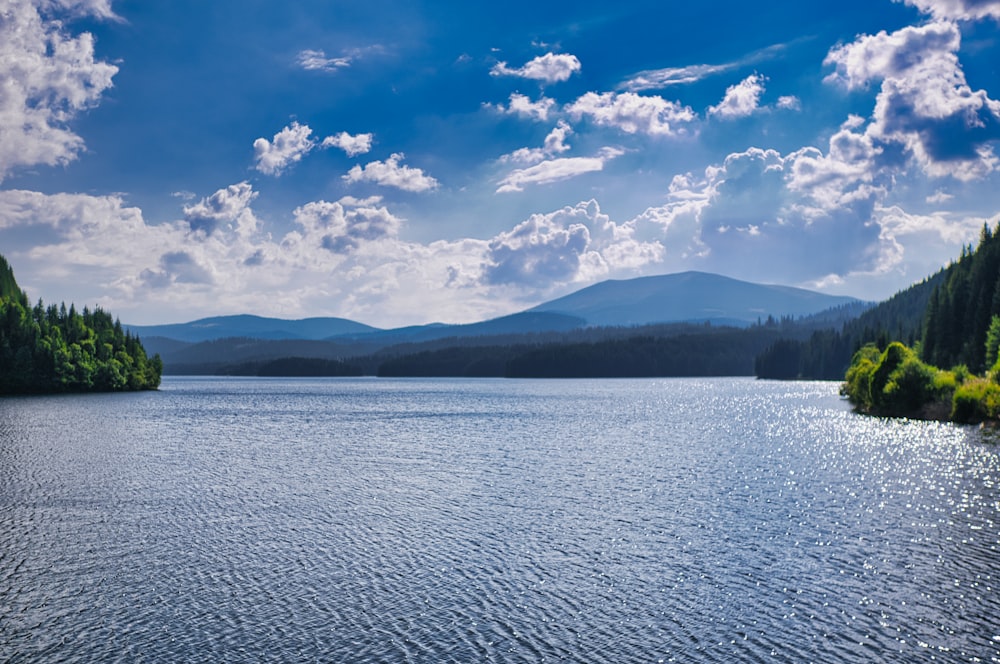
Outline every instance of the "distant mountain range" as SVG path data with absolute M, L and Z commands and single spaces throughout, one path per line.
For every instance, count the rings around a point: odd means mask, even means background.
M 719 325 L 745 326 L 772 316 L 776 318 L 809 316 L 838 306 L 859 302 L 855 298 L 827 295 L 793 287 L 756 284 L 709 273 L 685 272 L 676 274 L 602 282 L 519 313 L 476 323 L 459 325 L 434 324 L 385 330 L 342 318 L 315 318 L 288 320 L 246 315 L 212 317 L 186 323 L 147 326 L 127 325 L 128 329 L 145 340 L 153 337 L 189 343 L 196 343 L 228 338 L 276 340 L 378 341 L 380 346 L 389 343 L 412 343 L 445 338 L 566 331 L 589 326 L 629 327 L 652 324 L 682 322 L 709 322 Z

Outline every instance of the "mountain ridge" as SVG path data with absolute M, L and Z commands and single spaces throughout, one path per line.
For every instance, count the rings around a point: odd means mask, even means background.
M 127 324 L 126 328 L 138 335 L 196 343 L 226 338 L 313 340 L 374 340 L 400 342 L 424 341 L 448 337 L 465 337 L 497 334 L 550 332 L 597 326 L 626 327 L 663 323 L 700 322 L 743 327 L 771 316 L 776 318 L 809 316 L 841 305 L 860 302 L 856 298 L 828 295 L 790 286 L 758 284 L 711 273 L 690 271 L 623 280 L 606 280 L 513 314 L 468 324 L 446 324 L 438 323 L 383 329 L 343 318 L 323 317 L 289 320 L 250 315 L 216 316 L 183 323 L 147 326 Z

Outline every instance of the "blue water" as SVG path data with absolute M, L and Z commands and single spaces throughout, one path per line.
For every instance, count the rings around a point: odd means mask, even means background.
M 861 417 L 850 412 L 833 383 L 770 383 L 744 379 L 577 381 L 336 379 L 297 380 L 167 378 L 157 393 L 0 399 L 0 662 L 350 661 L 355 662 L 625 662 L 692 661 L 831 662 L 996 661 L 1000 656 L 1000 449 L 993 434 L 968 427 Z

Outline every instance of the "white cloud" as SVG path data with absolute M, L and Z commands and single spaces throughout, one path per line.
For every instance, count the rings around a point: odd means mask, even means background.
M 94 60 L 94 37 L 89 33 L 72 36 L 66 32 L 64 22 L 47 16 L 43 18 L 34 3 L 27 0 L 7 0 L 0 23 L 0 124 L 0 182 L 16 168 L 37 165 L 61 165 L 73 160 L 84 148 L 84 141 L 67 126 L 79 111 L 95 106 L 104 91 L 112 86 L 112 79 L 118 70 L 117 66 Z M 71 15 L 91 15 L 101 18 L 113 18 L 109 5 L 99 0 L 77 2 L 65 1 L 58 3 L 58 8 L 70 11 Z
M 592 201 L 532 218 L 487 240 L 468 238 L 422 244 L 403 241 L 398 235 L 402 222 L 376 198 L 310 202 L 294 210 L 295 229 L 275 239 L 263 229 L 252 208 L 255 192 L 244 182 L 220 190 L 183 209 L 185 219 L 159 224 L 147 223 L 140 209 L 126 205 L 121 197 L 0 190 L 0 242 L 30 297 L 101 305 L 130 323 L 187 321 L 201 316 L 246 312 L 287 317 L 335 315 L 384 326 L 429 322 L 429 312 L 447 322 L 470 322 L 523 309 L 567 283 L 583 283 L 610 276 L 634 276 L 663 258 L 660 242 L 637 240 L 634 223 L 615 224 Z M 206 223 L 214 224 L 213 232 L 203 232 Z
M 512 171 L 501 180 L 496 193 L 522 192 L 527 184 L 546 184 L 572 178 L 587 173 L 602 171 L 607 162 L 623 154 L 622 150 L 615 148 L 603 148 L 597 156 L 589 157 L 574 157 L 550 159 L 529 167 Z
M 554 100 L 544 97 L 540 98 L 537 102 L 533 102 L 525 95 L 513 92 L 510 96 L 510 104 L 505 108 L 501 103 L 495 106 L 496 110 L 502 113 L 516 115 L 520 117 L 540 121 L 547 121 L 550 112 L 555 104 Z M 486 107 L 492 107 L 488 103 Z
M 372 146 L 373 134 L 367 133 L 352 135 L 347 132 L 341 132 L 335 135 L 326 137 L 322 143 L 322 147 L 326 148 L 335 147 L 344 151 L 348 156 L 352 157 L 369 152 Z
M 728 88 L 723 99 L 718 105 L 709 107 L 707 113 L 725 120 L 747 117 L 755 112 L 759 106 L 760 97 L 764 90 L 765 77 L 755 74 L 748 77 L 739 83 Z
M 780 96 L 776 105 L 778 109 L 800 111 L 802 107 L 801 100 L 795 96 Z
M 917 8 L 921 11 L 933 15 L 936 19 L 949 20 L 962 20 L 969 21 L 988 18 L 1000 21 L 1000 0 L 905 0 L 906 4 Z
M 708 167 L 702 175 L 690 174 L 673 179 L 666 204 L 646 211 L 636 219 L 636 230 L 659 227 L 661 236 L 687 267 L 782 283 L 797 283 L 830 275 L 872 269 L 877 264 L 881 244 L 879 227 L 871 219 L 881 190 L 873 185 L 867 171 L 857 164 L 867 163 L 863 145 L 852 145 L 847 137 L 837 136 L 828 155 L 810 147 L 785 155 L 773 150 L 754 148 L 729 155 L 721 165 Z
M 635 270 L 663 259 L 663 247 L 657 242 L 640 242 L 635 240 L 633 226 L 616 224 L 602 213 L 596 201 L 592 200 L 548 214 L 535 214 L 509 231 L 501 233 L 490 240 L 484 277 L 489 284 L 515 284 L 535 289 L 554 284 L 594 280 L 622 270 Z
M 221 229 L 233 231 L 242 237 L 248 237 L 258 230 L 259 223 L 250 206 L 257 195 L 248 182 L 241 182 L 215 192 L 212 196 L 204 198 L 197 203 L 183 208 L 185 219 L 191 231 L 209 236 Z
M 279 175 L 290 165 L 299 161 L 315 147 L 316 143 L 311 137 L 312 131 L 309 126 L 294 122 L 273 136 L 273 142 L 263 138 L 256 139 L 253 144 L 255 155 L 255 167 L 259 172 L 270 175 Z
M 491 76 L 513 76 L 550 83 L 562 82 L 567 80 L 574 74 L 581 70 L 581 63 L 576 56 L 569 54 L 554 54 L 550 52 L 542 56 L 538 56 L 519 68 L 509 68 L 506 62 L 499 62 L 491 70 Z
M 296 57 L 296 63 L 305 70 L 332 73 L 351 65 L 352 59 L 348 57 L 342 57 L 328 58 L 326 54 L 323 50 L 301 50 Z
M 855 42 L 831 50 L 825 61 L 837 69 L 825 80 L 842 83 L 849 89 L 862 89 L 877 81 L 881 82 L 868 132 L 876 141 L 901 146 L 909 157 L 927 174 L 937 177 L 951 176 L 963 180 L 978 179 L 997 169 L 1000 164 L 991 145 L 1000 138 L 1000 101 L 991 99 L 984 90 L 973 91 L 967 82 L 956 55 L 960 45 L 961 35 L 954 23 L 939 22 L 915 27 L 908 27 L 895 32 L 861 36 Z
M 611 92 L 599 94 L 590 91 L 565 108 L 566 112 L 576 118 L 587 116 L 597 125 L 613 127 L 630 134 L 639 133 L 661 136 L 677 136 L 686 133 L 685 124 L 694 121 L 697 116 L 690 108 L 657 96 L 642 96 L 629 92 L 617 94 Z
M 726 72 L 736 68 L 737 64 L 710 65 L 702 64 L 682 67 L 647 70 L 634 75 L 623 83 L 620 88 L 632 92 L 661 89 L 674 85 L 678 85 L 694 83 L 708 77 Z
M 953 199 L 954 195 L 948 193 L 938 189 L 933 195 L 929 195 L 925 198 L 925 202 L 932 204 L 939 204 L 947 202 Z
M 680 85 L 694 83 L 710 77 L 775 58 L 787 50 L 789 44 L 776 44 L 751 53 L 744 57 L 732 62 L 720 64 L 702 64 L 647 70 L 635 74 L 621 84 L 618 88 L 633 92 L 666 88 L 673 85 Z
M 805 148 L 790 155 L 787 181 L 790 191 L 803 193 L 812 200 L 819 210 L 828 210 L 846 207 L 859 200 L 870 200 L 873 196 L 884 194 L 884 188 L 876 182 L 876 175 L 879 171 L 876 161 L 882 152 L 869 135 L 855 131 L 863 121 L 854 115 L 829 140 L 829 149 L 825 155 L 815 148 Z
M 500 162 L 505 163 L 510 162 L 532 164 L 562 153 L 569 151 L 570 147 L 565 142 L 567 138 L 572 132 L 572 128 L 561 119 L 546 137 L 542 148 L 522 148 L 501 157 Z
M 107 20 L 121 20 L 112 10 L 110 4 L 110 0 L 48 0 L 41 3 L 43 7 L 55 5 L 69 12 L 71 16 L 77 17 L 84 16 L 92 16 Z
M 309 203 L 294 210 L 293 214 L 295 221 L 303 230 L 304 236 L 319 238 L 319 243 L 324 249 L 336 253 L 348 253 L 358 248 L 362 243 L 396 237 L 401 222 L 383 206 L 377 206 L 378 198 L 363 200 L 346 198 L 336 202 L 317 201 Z
M 438 185 L 437 180 L 427 175 L 420 169 L 407 166 L 400 163 L 404 158 L 403 153 L 394 153 L 385 162 L 379 161 L 369 162 L 364 168 L 356 164 L 343 178 L 346 182 L 351 183 L 367 181 L 383 186 L 389 186 L 412 192 L 422 192 L 435 189 Z

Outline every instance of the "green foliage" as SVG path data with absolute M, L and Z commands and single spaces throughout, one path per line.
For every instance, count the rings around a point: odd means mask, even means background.
M 922 362 L 913 350 L 898 342 L 893 342 L 882 352 L 873 344 L 866 345 L 856 352 L 846 375 L 842 391 L 859 410 L 886 415 L 918 415 L 933 402 L 950 397 L 958 383 L 953 372 L 943 372 Z
M 996 361 L 997 349 L 1000 344 L 1000 323 L 996 320 L 1000 312 L 1000 234 L 993 234 L 988 226 L 984 226 L 977 249 L 964 250 L 959 260 L 947 267 L 928 304 L 923 327 L 923 359 L 940 367 L 962 363 L 977 372 L 990 368 Z
M 985 362 L 986 366 L 991 367 L 997 362 L 998 356 L 998 348 L 1000 348 L 1000 316 L 993 314 L 987 333 L 985 344 Z
M 884 348 L 890 340 L 898 340 L 913 347 L 919 346 L 926 311 L 935 289 L 944 279 L 946 272 L 942 271 L 898 293 L 888 300 L 871 308 L 836 328 L 815 331 L 807 340 L 797 343 L 778 342 L 759 355 L 755 364 L 757 376 L 763 378 L 805 378 L 835 380 L 843 377 L 852 360 L 852 353 L 869 342 Z
M 951 419 L 957 422 L 970 423 L 978 422 L 988 419 L 997 419 L 1000 414 L 1000 386 L 994 382 L 983 378 L 973 378 L 958 386 L 954 394 L 952 405 Z
M 915 355 L 906 358 L 890 375 L 882 391 L 883 406 L 886 412 L 894 414 L 912 414 L 917 413 L 937 395 L 936 382 L 936 369 L 920 361 Z
M 158 356 L 148 359 L 139 339 L 123 332 L 121 325 L 100 309 L 77 312 L 74 306 L 45 307 L 41 301 L 33 308 L 28 306 L 27 296 L 18 289 L 9 264 L 0 256 L 0 394 L 137 390 L 158 388 L 163 365 Z
M 846 381 L 841 390 L 854 405 L 864 410 L 870 410 L 873 406 L 871 391 L 872 377 L 881 359 L 881 353 L 875 344 L 867 344 L 855 353 L 851 364 L 846 373 Z

